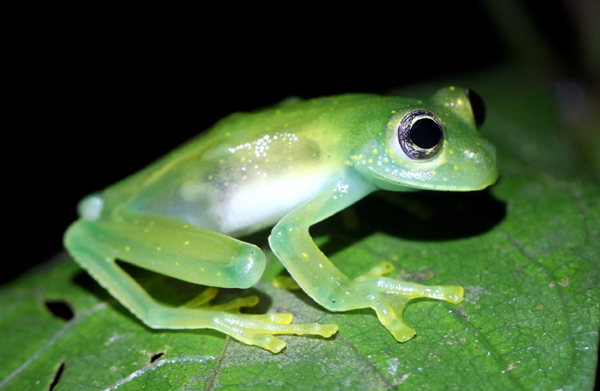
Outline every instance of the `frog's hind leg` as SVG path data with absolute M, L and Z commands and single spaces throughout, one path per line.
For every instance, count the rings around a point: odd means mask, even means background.
M 211 273 L 225 275 L 220 280 L 215 278 L 221 285 L 228 284 L 232 287 L 246 286 L 250 282 L 243 276 L 239 278 L 234 270 L 228 270 L 228 263 L 236 261 L 230 259 L 232 253 L 245 257 L 241 263 L 249 269 L 256 267 L 262 272 L 264 265 L 264 254 L 256 247 L 219 234 L 207 233 L 195 227 L 195 234 L 184 235 L 174 230 L 174 226 L 159 218 L 154 221 L 153 230 L 146 232 L 148 225 L 139 222 L 129 224 L 125 221 L 111 222 L 79 220 L 70 227 L 65 236 L 65 245 L 80 265 L 85 269 L 120 302 L 148 326 L 157 329 L 209 328 L 218 330 L 248 344 L 260 346 L 273 352 L 279 352 L 286 344 L 274 335 L 278 334 L 317 335 L 328 337 L 337 332 L 337 325 L 303 324 L 290 324 L 293 317 L 289 314 L 248 315 L 240 313 L 240 308 L 255 305 L 258 300 L 252 296 L 216 306 L 207 305 L 217 291 L 210 287 L 207 293 L 201 295 L 193 302 L 177 308 L 163 305 L 157 302 L 128 274 L 116 262 L 116 258 L 168 275 L 179 277 L 182 272 L 177 266 L 188 272 L 186 280 L 194 282 L 200 279 L 206 284 L 200 265 L 205 265 L 196 259 L 208 253 L 216 258 L 207 267 L 215 266 L 220 261 L 224 264 L 222 268 L 211 268 Z M 189 246 L 183 243 L 188 239 L 198 247 L 201 241 L 205 246 L 213 245 L 213 249 L 208 249 L 201 253 L 187 253 Z M 225 254 L 215 252 L 214 247 L 225 248 Z M 168 240 L 176 240 L 182 244 L 175 246 Z M 233 240 L 233 249 L 226 244 Z M 191 304 L 198 308 L 190 308 Z

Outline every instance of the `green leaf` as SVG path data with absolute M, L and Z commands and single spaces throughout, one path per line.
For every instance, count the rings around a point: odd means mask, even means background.
M 47 390 L 62 364 L 58 390 L 137 389 L 252 389 L 279 388 L 326 389 L 343 388 L 386 390 L 401 386 L 409 390 L 487 389 L 591 390 L 593 386 L 599 326 L 600 188 L 572 147 L 568 131 L 560 122 L 554 104 L 540 86 L 515 78 L 503 78 L 494 74 L 468 83 L 485 98 L 490 114 L 482 132 L 497 146 L 501 180 L 488 191 L 463 194 L 427 192 L 404 195 L 385 193 L 369 198 L 313 228 L 312 234 L 324 243 L 322 247 L 341 270 L 354 278 L 384 260 L 396 265 L 391 276 L 431 284 L 456 284 L 465 287 L 466 299 L 458 305 L 430 300 L 411 301 L 404 313 L 405 321 L 418 331 L 415 339 L 399 344 L 379 322 L 372 309 L 335 313 L 327 312 L 302 292 L 277 289 L 268 281 L 282 269 L 278 261 L 272 262 L 264 280 L 243 295 L 258 294 L 262 301 L 256 311 L 292 312 L 296 322 L 338 323 L 341 331 L 332 338 L 282 336 L 289 345 L 280 355 L 240 343 L 212 330 L 149 330 L 65 255 L 0 290 L 0 390 Z M 155 298 L 172 304 L 183 303 L 202 288 L 133 268 L 127 268 Z M 69 320 L 60 317 L 61 302 L 71 308 L 75 316 Z M 224 290 L 221 301 L 237 291 Z M 45 303 L 54 301 L 54 314 Z

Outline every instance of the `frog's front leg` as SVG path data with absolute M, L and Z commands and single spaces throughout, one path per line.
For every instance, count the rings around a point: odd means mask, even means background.
M 235 288 L 244 288 L 252 285 L 260 278 L 265 265 L 265 254 L 255 246 L 209 230 L 191 226 L 180 220 L 165 216 L 125 215 L 95 221 L 80 219 L 70 227 L 65 237 L 65 245 L 76 260 L 87 271 L 118 300 L 148 326 L 159 329 L 210 328 L 220 331 L 248 344 L 260 346 L 273 352 L 279 352 L 286 344 L 274 334 L 307 334 L 328 337 L 337 331 L 337 325 L 303 324 L 291 324 L 292 314 L 271 314 L 257 315 L 241 314 L 239 308 L 257 304 L 256 296 L 213 307 L 206 305 L 214 294 L 212 290 L 193 301 L 177 308 L 159 304 L 128 274 L 119 267 L 115 260 L 119 259 L 170 276 L 205 285 Z
M 308 231 L 310 226 L 347 207 L 375 190 L 375 187 L 367 183 L 354 171 L 348 169 L 344 175 L 311 200 L 289 214 L 275 226 L 269 239 L 272 249 L 304 291 L 320 304 L 332 311 L 343 311 L 369 307 L 374 309 L 381 322 L 399 342 L 409 341 L 416 333 L 402 321 L 402 312 L 406 303 L 413 298 L 424 297 L 443 300 L 458 304 L 463 299 L 463 288 L 458 286 L 426 286 L 397 280 L 381 276 L 379 272 L 369 272 L 365 278 L 350 279 L 332 264 L 314 243 Z

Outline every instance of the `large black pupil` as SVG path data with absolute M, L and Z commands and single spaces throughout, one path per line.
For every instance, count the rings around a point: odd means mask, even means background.
M 442 137 L 442 132 L 437 123 L 429 118 L 423 118 L 414 122 L 409 132 L 410 138 L 415 145 L 423 149 L 429 149 L 435 147 L 440 141 Z
M 484 123 L 485 117 L 485 107 L 484 103 L 482 99 L 478 94 L 471 90 L 468 90 L 467 93 L 472 109 L 474 117 L 475 122 L 478 127 Z

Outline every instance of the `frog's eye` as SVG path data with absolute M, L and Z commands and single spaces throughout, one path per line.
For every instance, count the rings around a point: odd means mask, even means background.
M 478 129 L 483 123 L 485 119 L 485 107 L 484 103 L 482 99 L 478 94 L 471 90 L 467 89 L 465 91 L 470 103 L 475 122 Z
M 441 121 L 434 113 L 424 110 L 416 110 L 407 114 L 402 120 L 398 128 L 398 137 L 399 143 L 402 149 L 407 156 L 412 159 L 419 160 L 428 159 L 434 157 L 440 149 L 443 143 L 444 129 Z

